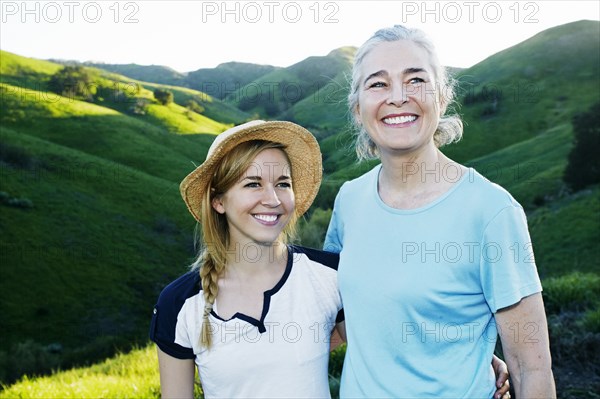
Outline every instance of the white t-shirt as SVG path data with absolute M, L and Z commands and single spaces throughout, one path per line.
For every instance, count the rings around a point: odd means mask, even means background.
M 150 334 L 151 339 L 166 353 L 179 359 L 195 359 L 206 398 L 255 398 L 330 398 L 328 379 L 329 344 L 331 333 L 336 321 L 342 321 L 341 302 L 337 286 L 337 255 L 317 250 L 290 246 L 286 269 L 280 281 L 270 290 L 264 293 L 263 311 L 260 320 L 238 313 L 227 321 L 218 316 L 218 301 L 209 318 L 213 333 L 213 345 L 209 351 L 199 345 L 204 301 L 198 271 L 187 273 L 167 286 L 161 294 L 154 310 Z

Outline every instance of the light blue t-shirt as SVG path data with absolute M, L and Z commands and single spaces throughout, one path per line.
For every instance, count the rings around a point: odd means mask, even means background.
M 345 314 L 348 343 L 339 395 L 344 398 L 491 398 L 495 390 L 495 377 L 490 363 L 498 335 L 494 315 L 497 310 L 519 302 L 522 298 L 542 290 L 535 264 L 524 211 L 508 192 L 471 169 L 447 192 L 435 201 L 419 209 L 401 210 L 387 206 L 378 195 L 377 186 L 380 165 L 364 175 L 344 184 L 337 196 L 323 249 L 340 253 L 338 278 Z M 534 326 L 514 326 L 513 334 L 528 334 L 535 340 Z

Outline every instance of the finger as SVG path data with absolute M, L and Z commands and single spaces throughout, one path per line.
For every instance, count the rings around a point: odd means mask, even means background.
M 507 399 L 507 394 L 509 395 L 508 398 L 510 398 L 509 390 L 510 388 L 510 384 L 508 380 L 500 387 L 499 387 L 495 393 L 494 397 L 495 399 L 499 399 L 504 398 L 502 399 Z
M 498 375 L 497 382 L 496 380 L 496 385 L 498 388 L 502 388 L 508 381 L 509 375 L 508 371 L 503 369 L 504 370 L 499 370 Z

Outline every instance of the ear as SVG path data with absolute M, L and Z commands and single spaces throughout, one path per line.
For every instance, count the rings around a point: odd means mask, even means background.
M 215 211 L 220 214 L 225 214 L 225 209 L 222 198 L 221 196 L 214 197 L 211 203 L 212 206 Z

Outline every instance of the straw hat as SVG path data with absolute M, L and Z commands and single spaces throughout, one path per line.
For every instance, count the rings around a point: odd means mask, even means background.
M 322 176 L 322 162 L 320 148 L 315 138 L 308 130 L 294 123 L 285 121 L 268 121 L 256 120 L 232 128 L 218 135 L 210 147 L 205 161 L 187 176 L 183 180 L 180 185 L 180 191 L 184 201 L 195 219 L 201 222 L 201 203 L 216 167 L 224 156 L 237 145 L 244 142 L 254 140 L 264 140 L 283 144 L 291 164 L 292 174 L 292 184 L 295 196 L 296 208 L 300 215 L 306 212 L 312 203 L 318 192 Z

